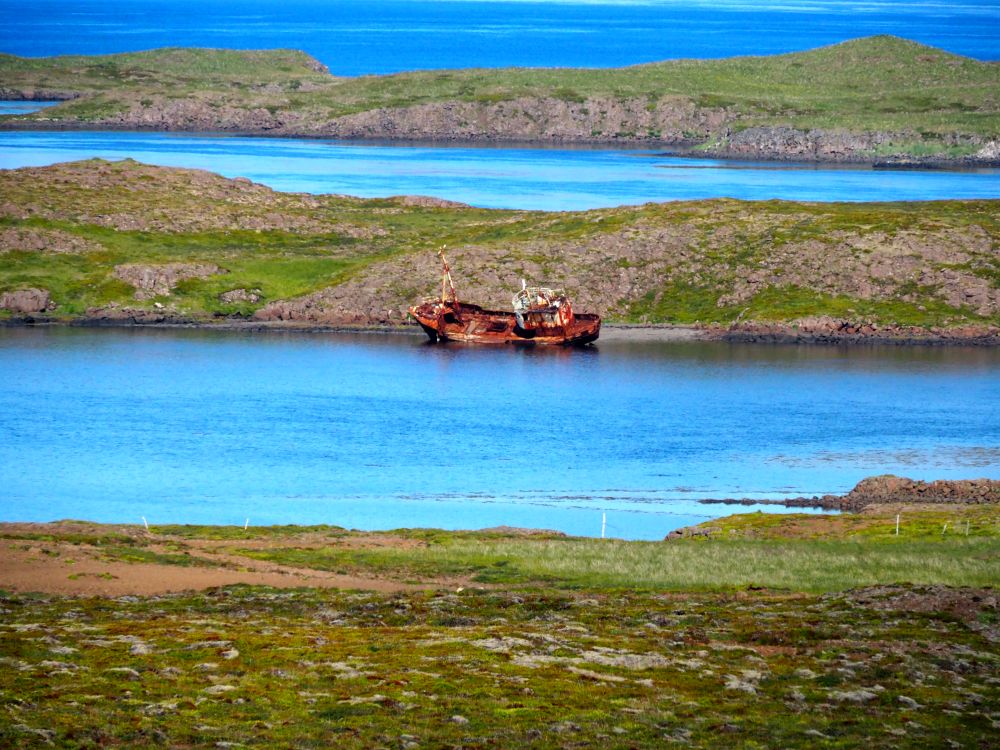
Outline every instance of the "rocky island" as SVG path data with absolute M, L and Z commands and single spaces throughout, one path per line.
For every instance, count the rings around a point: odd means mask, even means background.
M 904 340 L 996 343 L 1000 338 L 1000 213 L 997 201 L 984 200 L 853 204 L 705 200 L 568 212 L 493 210 L 410 196 L 382 199 L 282 193 L 244 179 L 227 179 L 209 172 L 95 160 L 0 172 L 0 319 L 10 322 L 242 324 L 264 326 L 395 326 L 405 323 L 407 306 L 433 293 L 438 277 L 437 247 L 446 243 L 466 294 L 487 305 L 505 307 L 522 278 L 546 280 L 613 323 L 694 326 L 702 335 L 757 340 Z
M 571 142 L 656 143 L 697 154 L 750 158 L 901 163 L 995 164 L 1000 158 L 1000 67 L 889 35 L 859 39 L 801 53 L 715 60 L 677 60 L 613 69 L 508 69 L 433 70 L 381 76 L 336 77 L 310 55 L 292 50 L 248 51 L 177 48 L 114 55 L 26 58 L 0 54 L 0 99 L 65 100 L 37 113 L 0 117 L 0 128 L 87 128 L 171 131 L 204 131 L 345 138 L 420 139 L 542 143 Z

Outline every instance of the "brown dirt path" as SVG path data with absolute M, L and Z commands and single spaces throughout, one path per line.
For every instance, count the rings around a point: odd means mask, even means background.
M 91 596 L 153 595 L 237 584 L 265 585 L 280 588 L 311 587 L 370 590 L 388 592 L 455 587 L 467 584 L 465 579 L 439 579 L 418 583 L 382 578 L 339 574 L 326 571 L 293 567 L 247 558 L 226 550 L 234 541 L 185 540 L 185 547 L 207 564 L 195 566 L 123 561 L 106 558 L 101 547 L 59 538 L 60 534 L 76 532 L 73 524 L 0 524 L 0 533 L 9 537 L 44 534 L 52 539 L 0 538 L 0 589 L 63 595 Z M 177 552 L 163 545 L 168 540 L 150 535 L 142 549 L 160 553 Z M 300 541 L 287 540 L 241 543 L 241 546 L 263 547 L 276 546 L 303 546 Z M 323 542 L 318 539 L 307 539 L 304 546 L 320 546 Z M 351 546 L 364 544 L 364 540 L 354 539 Z M 379 539 L 376 544 L 392 543 L 386 539 Z M 405 544 L 412 544 L 411 540 L 398 540 Z

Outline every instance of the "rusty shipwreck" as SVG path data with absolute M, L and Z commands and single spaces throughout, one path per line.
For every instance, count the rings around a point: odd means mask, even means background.
M 477 305 L 459 301 L 448 264 L 443 253 L 439 253 L 442 263 L 441 296 L 409 308 L 409 313 L 420 325 L 432 341 L 458 341 L 472 343 L 497 344 L 582 346 L 595 341 L 599 335 L 601 320 L 598 314 L 576 314 L 569 299 L 557 291 L 543 287 L 527 287 L 522 280 L 522 288 L 513 298 L 511 312 L 488 310 Z

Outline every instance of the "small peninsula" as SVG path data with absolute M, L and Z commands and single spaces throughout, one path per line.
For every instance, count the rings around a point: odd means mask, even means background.
M 173 48 L 112 55 L 33 58 L 0 55 L 0 99 L 66 100 L 36 113 L 0 117 L 0 128 L 53 129 L 111 128 L 164 131 L 205 131 L 353 139 L 414 139 L 544 143 L 589 142 L 654 143 L 696 154 L 761 159 L 885 163 L 994 164 L 1000 161 L 1000 67 L 892 36 L 877 35 L 810 51 L 763 57 L 669 61 L 612 69 L 555 69 L 545 68 L 434 70 L 380 76 L 336 77 L 307 53 L 291 50 L 249 51 Z
M 461 294 L 470 301 L 505 309 L 523 277 L 561 287 L 583 309 L 597 311 L 610 323 L 695 326 L 704 335 L 756 340 L 865 340 L 1000 343 L 1000 202 L 971 200 L 858 204 L 702 200 L 568 212 L 491 210 L 417 196 L 375 199 L 276 192 L 265 186 L 204 171 L 94 160 L 0 172 L 0 321 L 93 324 L 234 324 L 287 327 L 397 326 L 405 323 L 408 305 L 434 293 L 439 276 L 437 249 L 446 244 Z

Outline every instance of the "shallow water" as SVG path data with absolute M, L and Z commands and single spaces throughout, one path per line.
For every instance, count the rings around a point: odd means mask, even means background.
M 46 101 L 34 100 L 30 101 L 12 100 L 0 100 L 0 115 L 18 115 L 31 113 L 59 103 L 56 101 Z
M 996 349 L 873 347 L 852 348 L 604 341 L 591 350 L 519 350 L 426 345 L 422 337 L 402 334 L 256 334 L 176 330 L 0 329 L 0 520 L 48 520 L 71 517 L 104 521 L 212 523 L 330 523 L 369 529 L 408 527 L 480 528 L 499 524 L 552 528 L 598 536 L 602 512 L 608 512 L 608 535 L 653 540 L 674 528 L 734 511 L 732 507 L 697 504 L 702 497 L 775 498 L 846 491 L 864 476 L 888 472 L 919 478 L 1000 477 L 1000 354 Z
M 339 76 L 429 68 L 531 66 L 607 67 L 676 58 L 706 58 L 748 54 L 771 54 L 807 49 L 871 34 L 894 34 L 981 59 L 997 60 L 1000 10 L 993 0 L 902 1 L 870 0 L 783 0 L 779 3 L 753 3 L 742 0 L 554 0 L 540 2 L 444 0 L 286 0 L 280 3 L 262 0 L 116 0 L 2 0 L 0 7 L 0 51 L 29 56 L 122 52 L 168 46 L 194 46 L 254 49 L 282 47 L 301 49 L 317 57 Z
M 357 143 L 312 139 L 287 139 L 148 133 L 0 131 L 0 168 L 35 166 L 93 157 L 116 159 L 129 157 L 152 164 L 208 169 L 230 177 L 244 176 L 279 190 L 381 197 L 403 194 L 429 195 L 485 207 L 552 210 L 574 210 L 658 201 L 727 197 L 752 200 L 871 201 L 1000 197 L 1000 168 L 963 171 L 925 170 L 878 170 L 866 168 L 679 158 L 648 150 L 593 148 L 515 148 Z

